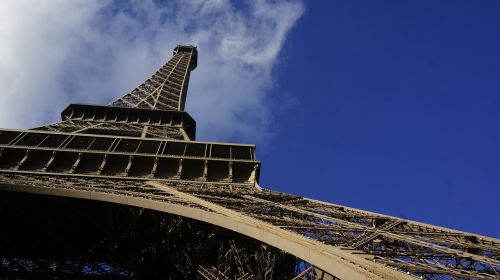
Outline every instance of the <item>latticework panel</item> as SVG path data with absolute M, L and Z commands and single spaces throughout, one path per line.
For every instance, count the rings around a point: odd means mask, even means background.
M 272 191 L 227 184 L 226 186 L 203 183 L 182 183 L 168 182 L 169 186 L 185 194 L 245 215 L 276 227 L 320 242 L 326 246 L 338 247 L 357 255 L 364 255 L 366 259 L 424 279 L 493 279 L 500 278 L 500 242 L 496 239 L 479 236 L 432 226 L 401 219 L 311 200 L 296 196 Z M 163 191 L 144 181 L 114 180 L 8 174 L 3 174 L 0 178 L 0 184 L 27 185 L 50 188 L 64 188 L 97 192 L 103 192 L 169 202 L 212 211 L 194 201 L 190 201 Z
M 195 47 L 177 47 L 174 53 L 174 56 L 151 77 L 142 84 L 122 97 L 110 104 L 111 106 L 145 108 L 149 109 L 176 110 L 182 111 L 184 107 L 189 78 L 189 73 L 196 65 L 194 56 L 198 55 Z
M 12 183 L 48 194 L 56 189 L 75 194 L 75 191 L 92 194 L 97 198 L 101 194 L 110 194 L 137 199 L 146 199 L 152 202 L 167 202 L 174 205 L 211 211 L 199 205 L 168 194 L 140 181 L 126 180 L 91 179 L 51 176 L 13 175 L 1 174 L 0 179 L 0 215 L 4 228 L 0 234 L 0 279 L 9 278 L 19 279 L 29 278 L 64 279 L 68 278 L 87 279 L 246 279 L 292 279 L 310 265 L 289 254 L 255 240 L 209 224 L 162 212 L 95 200 L 67 198 L 56 196 L 3 191 Z
M 113 135 L 133 137 L 158 138 L 185 140 L 185 135 L 179 130 L 181 128 L 155 125 L 150 125 L 146 126 L 141 124 L 127 123 L 101 122 L 77 120 L 68 120 L 61 122 L 52 124 L 37 128 L 36 130 L 72 133 L 105 135 Z
M 249 238 L 209 224 L 182 217 L 147 209 L 97 201 L 50 196 L 44 196 L 0 191 L 0 216 L 3 226 L 0 236 L 0 279 L 214 279 L 204 277 L 211 274 L 226 276 L 216 279 L 293 279 L 299 261 L 293 256 Z

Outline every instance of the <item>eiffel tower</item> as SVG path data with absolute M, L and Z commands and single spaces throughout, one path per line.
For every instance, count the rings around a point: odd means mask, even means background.
M 61 113 L 62 121 L 27 130 L 0 129 L 0 279 L 289 279 L 500 279 L 500 240 L 315 200 L 262 188 L 258 184 L 261 164 L 256 158 L 254 145 L 195 141 L 196 123 L 184 109 L 190 73 L 197 65 L 198 48 L 191 46 L 176 46 L 171 59 L 141 85 L 107 106 L 71 104 Z

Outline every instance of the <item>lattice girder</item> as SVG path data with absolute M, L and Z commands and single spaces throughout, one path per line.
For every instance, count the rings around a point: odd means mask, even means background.
M 126 107 L 132 107 L 149 109 L 172 110 L 183 111 L 184 107 L 189 80 L 190 71 L 196 68 L 197 64 L 197 51 L 195 47 L 189 46 L 179 46 L 174 49 L 174 57 L 169 61 L 147 80 L 135 89 L 110 104 L 111 106 Z
M 457 277 L 480 279 L 490 279 L 498 277 L 498 254 L 490 254 L 500 250 L 498 240 L 440 228 L 387 216 L 368 213 L 366 219 L 359 219 L 359 211 L 338 205 L 324 204 L 299 197 L 266 190 L 234 186 L 211 185 L 206 183 L 182 183 L 167 184 L 186 194 L 256 219 L 320 242 L 328 246 L 340 247 L 352 254 L 364 253 L 365 258 L 373 262 L 396 267 L 401 271 L 428 278 L 446 275 Z M 152 201 L 158 200 L 176 204 L 189 205 L 189 207 L 214 211 L 194 202 L 159 190 L 145 181 L 124 181 L 122 186 L 113 179 L 106 183 L 100 179 L 90 184 L 91 179 L 65 177 L 53 177 L 39 176 L 38 180 L 30 175 L 3 174 L 0 184 L 29 185 L 48 188 L 57 188 L 111 193 L 122 195 L 145 198 Z M 373 232 L 378 232 L 377 238 L 357 249 L 353 247 L 353 240 L 360 240 Z M 277 205 L 275 201 L 284 201 L 293 197 L 294 204 L 303 205 L 304 209 L 284 204 Z M 424 235 L 417 242 L 403 234 L 408 229 L 410 235 Z M 462 242 L 460 248 L 454 240 L 472 240 L 476 238 L 479 242 Z M 337 216 L 331 213 L 343 208 L 342 215 Z M 367 224 L 380 224 L 381 230 Z M 489 248 L 489 251 L 478 251 L 478 247 Z M 348 216 L 350 211 L 354 212 L 355 220 Z M 432 235 L 432 240 L 426 240 L 425 235 Z M 474 254 L 465 252 L 474 250 Z M 373 222 L 377 220 L 386 222 Z M 337 223 L 331 223 L 333 219 Z M 399 234 L 393 235 L 393 231 Z M 390 223 L 391 227 L 386 226 Z

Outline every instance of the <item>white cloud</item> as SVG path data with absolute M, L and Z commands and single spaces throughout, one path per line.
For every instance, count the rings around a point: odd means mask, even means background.
M 170 57 L 173 47 L 178 44 L 195 44 L 199 50 L 198 68 L 192 73 L 186 109 L 197 119 L 199 135 L 211 139 L 245 138 L 254 139 L 265 136 L 269 129 L 270 109 L 267 100 L 272 84 L 271 70 L 288 33 L 303 12 L 302 3 L 295 1 L 249 1 L 245 6 L 237 8 L 229 0 L 175 0 L 161 5 L 152 0 L 106 1 L 69 0 L 42 0 L 38 1 L 20 0 L 0 1 L 0 127 L 30 127 L 57 120 L 60 111 L 69 103 L 108 103 L 139 84 L 148 77 Z

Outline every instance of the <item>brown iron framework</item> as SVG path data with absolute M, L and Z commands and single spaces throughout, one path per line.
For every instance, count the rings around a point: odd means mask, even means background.
M 173 279 L 198 277 L 205 279 L 500 279 L 500 240 L 323 202 L 261 188 L 258 184 L 260 163 L 255 156 L 255 145 L 249 145 L 195 141 L 195 122 L 184 110 L 190 71 L 197 66 L 197 48 L 190 46 L 176 46 L 173 58 L 141 85 L 107 106 L 72 104 L 62 112 L 62 122 L 27 130 L 0 130 L 0 207 L 5 208 L 0 217 L 5 220 L 0 231 L 0 278 L 21 279 L 43 274 L 48 279 L 70 277 L 98 279 L 107 277 L 140 279 L 148 271 Z M 80 205 L 88 211 L 82 215 L 102 229 L 105 234 L 88 237 L 87 247 L 66 238 L 76 233 L 67 228 L 73 225 L 64 214 L 84 212 L 66 205 Z M 17 234 L 27 224 L 33 224 L 51 234 L 31 236 Z M 40 245 L 27 246 L 21 237 L 54 244 L 50 249 L 37 249 Z M 61 252 L 62 241 L 72 245 L 77 253 Z M 109 207 L 109 219 L 101 221 L 98 209 Z M 8 218 L 17 213 L 25 211 L 34 205 L 38 208 L 17 219 Z M 148 232 L 138 228 L 142 218 L 148 221 Z M 38 201 L 48 200 L 44 208 Z M 168 267 L 172 269 L 159 271 L 158 267 Z M 129 243 L 142 245 L 131 248 Z

